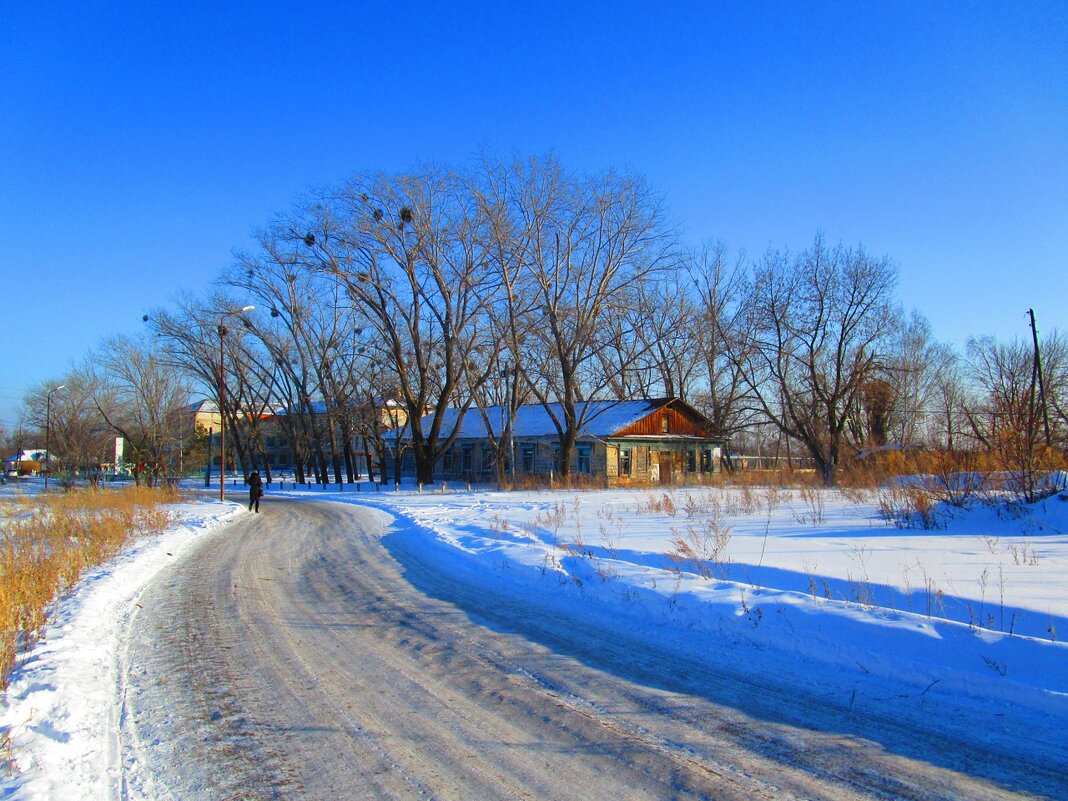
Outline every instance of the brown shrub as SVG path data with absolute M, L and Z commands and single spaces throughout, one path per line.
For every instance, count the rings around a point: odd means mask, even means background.
M 88 489 L 53 495 L 24 496 L 0 512 L 0 689 L 6 686 L 19 648 L 31 645 L 46 623 L 50 604 L 62 593 L 69 590 L 88 568 L 101 564 L 114 556 L 134 537 L 166 527 L 172 518 L 159 504 L 178 500 L 181 494 L 174 488 L 127 487 L 119 490 Z

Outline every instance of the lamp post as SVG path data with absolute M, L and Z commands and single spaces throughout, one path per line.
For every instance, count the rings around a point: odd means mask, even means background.
M 227 330 L 224 324 L 225 318 L 254 310 L 255 306 L 249 305 L 240 309 L 236 309 L 225 312 L 221 315 L 218 326 L 220 357 L 218 395 L 219 393 L 220 431 L 220 501 L 225 501 L 225 470 L 226 456 L 225 433 L 225 371 L 224 366 L 225 350 L 224 346 Z
M 48 391 L 46 402 L 46 438 L 45 461 L 45 481 L 44 486 L 47 491 L 50 471 L 50 429 L 51 407 L 52 395 L 56 392 L 65 388 L 65 385 L 60 385 Z

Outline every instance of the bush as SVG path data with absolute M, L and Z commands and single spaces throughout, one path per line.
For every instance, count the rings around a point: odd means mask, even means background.
M 170 523 L 170 516 L 159 504 L 176 501 L 180 495 L 175 488 L 157 489 L 130 486 L 120 490 L 88 489 L 61 494 L 24 497 L 0 511 L 0 688 L 6 687 L 18 650 L 33 643 L 46 623 L 48 606 L 63 592 L 68 591 L 88 568 L 101 564 L 117 554 L 133 537 L 164 528 Z
M 922 486 L 899 483 L 888 485 L 879 491 L 878 505 L 881 516 L 886 520 L 899 528 L 937 529 L 942 527 L 938 516 L 936 504 L 927 490 Z

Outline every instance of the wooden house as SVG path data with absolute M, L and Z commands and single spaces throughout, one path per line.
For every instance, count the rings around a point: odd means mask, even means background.
M 583 419 L 570 465 L 572 475 L 591 484 L 610 487 L 691 484 L 702 483 L 720 470 L 725 438 L 712 431 L 708 419 L 690 405 L 674 397 L 651 400 L 595 401 L 579 404 L 579 416 Z M 506 409 L 491 406 L 484 415 L 477 408 L 468 410 L 453 444 L 436 466 L 435 480 L 494 481 L 496 451 L 489 438 L 498 439 L 506 426 Z M 551 406 L 552 415 L 540 403 L 520 406 L 515 416 L 510 450 L 514 457 L 514 473 L 517 481 L 525 477 L 553 478 L 561 473 L 559 435 L 551 416 L 561 419 L 559 405 Z M 453 420 L 443 420 L 443 433 L 452 432 L 458 411 L 450 410 Z M 413 469 L 410 452 L 404 466 L 407 473 Z M 426 431 L 432 421 L 429 417 L 422 422 Z

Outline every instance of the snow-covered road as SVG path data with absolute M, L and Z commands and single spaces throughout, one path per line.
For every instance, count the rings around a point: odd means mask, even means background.
M 610 620 L 500 592 L 447 561 L 427 563 L 417 539 L 426 533 L 359 505 L 273 499 L 263 514 L 245 516 L 190 549 L 145 589 L 120 654 L 120 725 L 113 753 L 114 797 L 127 799 L 428 798 L 440 799 L 571 798 L 961 798 L 1068 797 L 1068 777 L 1040 742 L 1021 750 L 1019 742 L 1034 735 L 1000 714 L 985 731 L 975 731 L 975 715 L 957 696 L 918 698 L 913 687 L 873 683 L 873 692 L 844 694 L 833 670 L 764 654 L 758 649 L 709 648 L 698 657 L 684 630 L 634 637 Z

